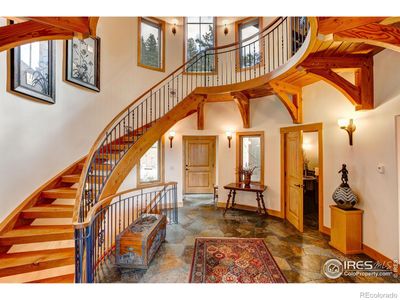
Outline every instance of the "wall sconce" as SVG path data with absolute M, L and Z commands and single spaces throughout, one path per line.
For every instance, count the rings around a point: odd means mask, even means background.
M 172 32 L 174 36 L 176 33 L 177 19 L 173 19 L 172 23 L 173 22 Z
M 226 134 L 228 141 L 228 147 L 231 148 L 232 133 L 233 132 L 227 131 Z
M 174 138 L 176 133 L 174 131 L 170 131 L 169 134 L 168 139 L 169 137 L 170 144 L 170 148 L 172 148 L 172 142 Z
M 342 129 L 346 130 L 349 136 L 349 143 L 351 147 L 353 144 L 353 133 L 356 129 L 356 127 L 353 122 L 353 119 L 339 119 L 338 122 L 339 127 Z
M 226 36 L 227 35 L 229 31 L 227 25 L 227 21 L 226 20 L 222 21 L 224 22 L 224 35 Z

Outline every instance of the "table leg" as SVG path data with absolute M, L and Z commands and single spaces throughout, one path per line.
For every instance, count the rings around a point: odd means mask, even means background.
M 227 200 L 225 209 L 223 213 L 223 215 L 225 215 L 227 210 L 228 210 L 229 204 L 232 194 L 232 190 L 230 190 L 228 195 L 228 199 Z
M 260 201 L 260 197 L 258 192 L 256 192 L 257 208 L 257 213 L 260 214 L 261 214 L 261 208 Z
M 233 194 L 231 208 L 234 208 L 235 204 L 236 190 L 233 190 Z
M 264 199 L 263 193 L 260 193 L 261 202 L 264 212 L 265 216 L 269 215 L 267 213 L 267 212 L 265 204 Z

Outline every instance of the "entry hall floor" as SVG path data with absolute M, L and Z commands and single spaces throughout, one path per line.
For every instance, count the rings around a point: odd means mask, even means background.
M 167 225 L 167 232 L 166 241 L 161 247 L 147 270 L 126 270 L 120 271 L 114 264 L 112 259 L 108 260 L 102 267 L 103 272 L 99 281 L 106 283 L 118 282 L 123 283 L 187 283 L 188 281 L 196 237 L 222 237 L 263 238 L 268 248 L 287 279 L 289 283 L 317 282 L 375 282 L 379 283 L 392 282 L 400 282 L 400 278 L 394 278 L 393 274 L 387 277 L 343 277 L 333 280 L 326 278 L 322 271 L 323 264 L 330 258 L 362 260 L 371 260 L 367 255 L 357 255 L 345 256 L 328 245 L 329 237 L 314 229 L 305 228 L 303 233 L 298 232 L 294 227 L 286 222 L 274 217 L 260 217 L 254 212 L 231 210 L 223 217 L 223 210 L 215 208 L 211 196 L 205 195 L 198 195 L 194 196 L 186 196 L 183 207 L 179 207 L 179 224 Z

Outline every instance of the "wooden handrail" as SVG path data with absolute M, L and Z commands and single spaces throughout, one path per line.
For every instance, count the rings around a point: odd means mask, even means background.
M 163 191 L 168 186 L 177 184 L 177 182 L 172 181 L 170 182 L 162 183 L 146 185 L 145 187 L 139 187 L 126 190 L 122 191 L 110 196 L 103 199 L 94 205 L 90 210 L 86 218 L 83 222 L 73 222 L 73 227 L 74 225 L 75 229 L 84 228 L 90 225 L 90 224 L 97 213 L 102 206 L 106 205 L 115 198 L 120 196 L 126 194 L 141 190 L 159 187 L 164 187 Z

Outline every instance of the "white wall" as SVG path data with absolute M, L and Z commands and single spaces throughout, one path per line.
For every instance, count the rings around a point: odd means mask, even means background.
M 108 122 L 125 106 L 183 63 L 183 18 L 179 17 L 176 36 L 171 33 L 173 17 L 163 18 L 166 22 L 166 72 L 159 72 L 137 67 L 137 18 L 109 17 L 101 17 L 97 29 L 98 35 L 101 39 L 101 92 L 97 93 L 71 85 L 62 80 L 63 69 L 64 41 L 56 41 L 56 104 L 49 105 L 29 100 L 6 92 L 7 65 L 6 60 L 7 52 L 0 52 L 0 151 L 2 155 L 0 162 L 0 221 L 4 219 L 7 215 L 38 187 L 75 161 L 87 154 L 97 136 Z M 234 21 L 239 18 L 230 17 L 218 19 L 218 45 L 233 41 L 234 33 Z M 136 183 L 134 170 L 122 187 L 130 188 Z M 223 23 L 226 18 L 230 33 L 225 37 Z M 6 19 L 0 18 L 0 26 L 6 25 Z
M 330 227 L 330 213 L 327 207 L 333 203 L 331 196 L 333 191 L 340 182 L 340 177 L 337 173 L 342 163 L 346 163 L 349 170 L 349 184 L 359 196 L 360 200 L 358 207 L 364 210 L 363 223 L 363 243 L 392 258 L 399 256 L 399 218 L 397 186 L 396 142 L 395 127 L 395 116 L 400 114 L 400 88 L 398 71 L 400 67 L 400 55 L 390 50 L 385 50 L 374 57 L 374 69 L 375 109 L 370 111 L 362 111 L 356 112 L 348 100 L 341 94 L 324 83 L 320 82 L 305 88 L 303 92 L 304 102 L 304 118 L 306 122 L 324 122 L 324 198 L 325 202 L 324 219 L 324 224 Z M 357 128 L 354 134 L 354 147 L 349 147 L 347 133 L 337 127 L 337 118 L 348 117 L 354 118 Z M 382 163 L 385 168 L 385 174 L 377 173 L 377 163 Z
M 330 214 L 329 205 L 334 204 L 331 195 L 340 182 L 340 177 L 337 173 L 343 163 L 347 164 L 349 171 L 350 185 L 361 199 L 358 207 L 364 210 L 363 242 L 388 257 L 395 258 L 399 256 L 399 214 L 396 153 L 395 116 L 400 114 L 400 89 L 398 71 L 400 67 L 400 54 L 386 50 L 375 56 L 375 97 L 376 109 L 369 111 L 356 112 L 350 102 L 339 92 L 322 81 L 304 88 L 303 92 L 304 106 L 304 123 L 323 122 L 324 178 L 324 225 L 330 228 Z M 217 135 L 219 140 L 217 151 L 218 171 L 217 182 L 220 187 L 220 201 L 225 201 L 227 194 L 221 187 L 226 184 L 235 181 L 235 136 L 232 141 L 232 148 L 228 149 L 225 130 L 243 131 L 240 114 L 234 103 L 207 103 L 205 107 L 205 131 L 196 130 L 196 115 L 192 115 L 176 124 L 173 129 L 176 133 L 173 149 L 166 148 L 166 179 L 179 181 L 179 191 L 182 191 L 182 135 Z M 266 194 L 266 207 L 280 211 L 280 137 L 279 128 L 293 125 L 287 111 L 275 96 L 251 100 L 250 114 L 251 118 L 251 130 L 265 132 L 265 183 L 268 187 Z M 357 129 L 354 135 L 354 147 L 349 146 L 347 133 L 338 127 L 337 120 L 344 117 L 354 118 Z M 238 203 L 249 205 L 256 205 L 252 195 L 237 194 Z M 385 167 L 385 174 L 377 173 L 377 163 L 382 163 Z
M 182 63 L 182 18 L 175 37 L 170 32 L 170 24 L 167 28 L 166 61 L 166 74 L 136 67 L 136 37 L 137 23 L 136 18 L 100 18 L 98 33 L 102 39 L 101 52 L 101 93 L 95 93 L 77 88 L 62 81 L 62 68 L 63 42 L 57 41 L 57 80 L 57 101 L 55 105 L 46 105 L 6 93 L 6 52 L 0 52 L 0 152 L 2 156 L 0 162 L 1 220 L 40 185 L 64 168 L 87 153 L 97 135 L 108 122 L 121 108 Z M 330 227 L 330 213 L 328 207 L 332 204 L 331 195 L 340 181 L 337 172 L 343 162 L 348 164 L 350 173 L 350 184 L 360 197 L 359 207 L 364 209 L 364 243 L 391 258 L 399 257 L 399 211 L 394 116 L 400 114 L 400 87 L 399 83 L 400 54 L 386 50 L 375 56 L 375 97 L 376 109 L 366 112 L 355 112 L 353 107 L 343 95 L 325 83 L 319 82 L 303 89 L 305 123 L 324 122 L 324 225 Z M 218 135 L 217 152 L 218 166 L 217 183 L 221 186 L 235 180 L 235 136 L 232 142 L 232 147 L 228 149 L 225 130 L 244 131 L 239 112 L 234 103 L 210 103 L 205 106 L 205 131 L 196 131 L 196 115 L 192 115 L 173 126 L 177 134 L 172 149 L 165 147 L 165 180 L 178 180 L 180 192 L 182 188 L 182 135 Z M 268 207 L 280 211 L 280 139 L 279 128 L 292 125 L 291 118 L 282 104 L 275 96 L 251 100 L 251 130 L 265 130 L 265 182 L 268 187 L 266 202 Z M 354 147 L 349 147 L 346 133 L 337 126 L 337 119 L 343 117 L 354 117 L 357 128 L 354 138 Z M 227 36 L 223 36 L 223 26 L 218 26 L 218 39 L 220 45 L 234 40 L 233 23 Z M 238 195 L 238 202 L 249 205 L 255 205 L 252 195 Z M 136 183 L 134 171 L 125 183 L 128 188 Z M 385 173 L 380 175 L 376 170 L 377 163 L 384 163 Z M 227 196 L 221 188 L 220 202 Z
M 6 92 L 6 81 L 7 75 L 6 52 L 0 52 L 0 152 L 2 156 L 0 163 L 0 221 L 4 219 L 7 215 L 38 187 L 75 161 L 86 155 L 97 136 L 108 122 L 124 107 L 142 93 L 164 77 L 175 68 L 182 64 L 182 30 L 173 36 L 168 24 L 166 38 L 166 72 L 155 72 L 137 66 L 137 18 L 115 18 L 101 17 L 98 26 L 98 35 L 101 39 L 101 92 L 97 93 L 68 84 L 62 80 L 63 71 L 62 64 L 64 52 L 64 41 L 56 41 L 56 104 L 49 105 L 29 100 Z M 5 20 L 0 17 L 0 26 L 5 24 Z

